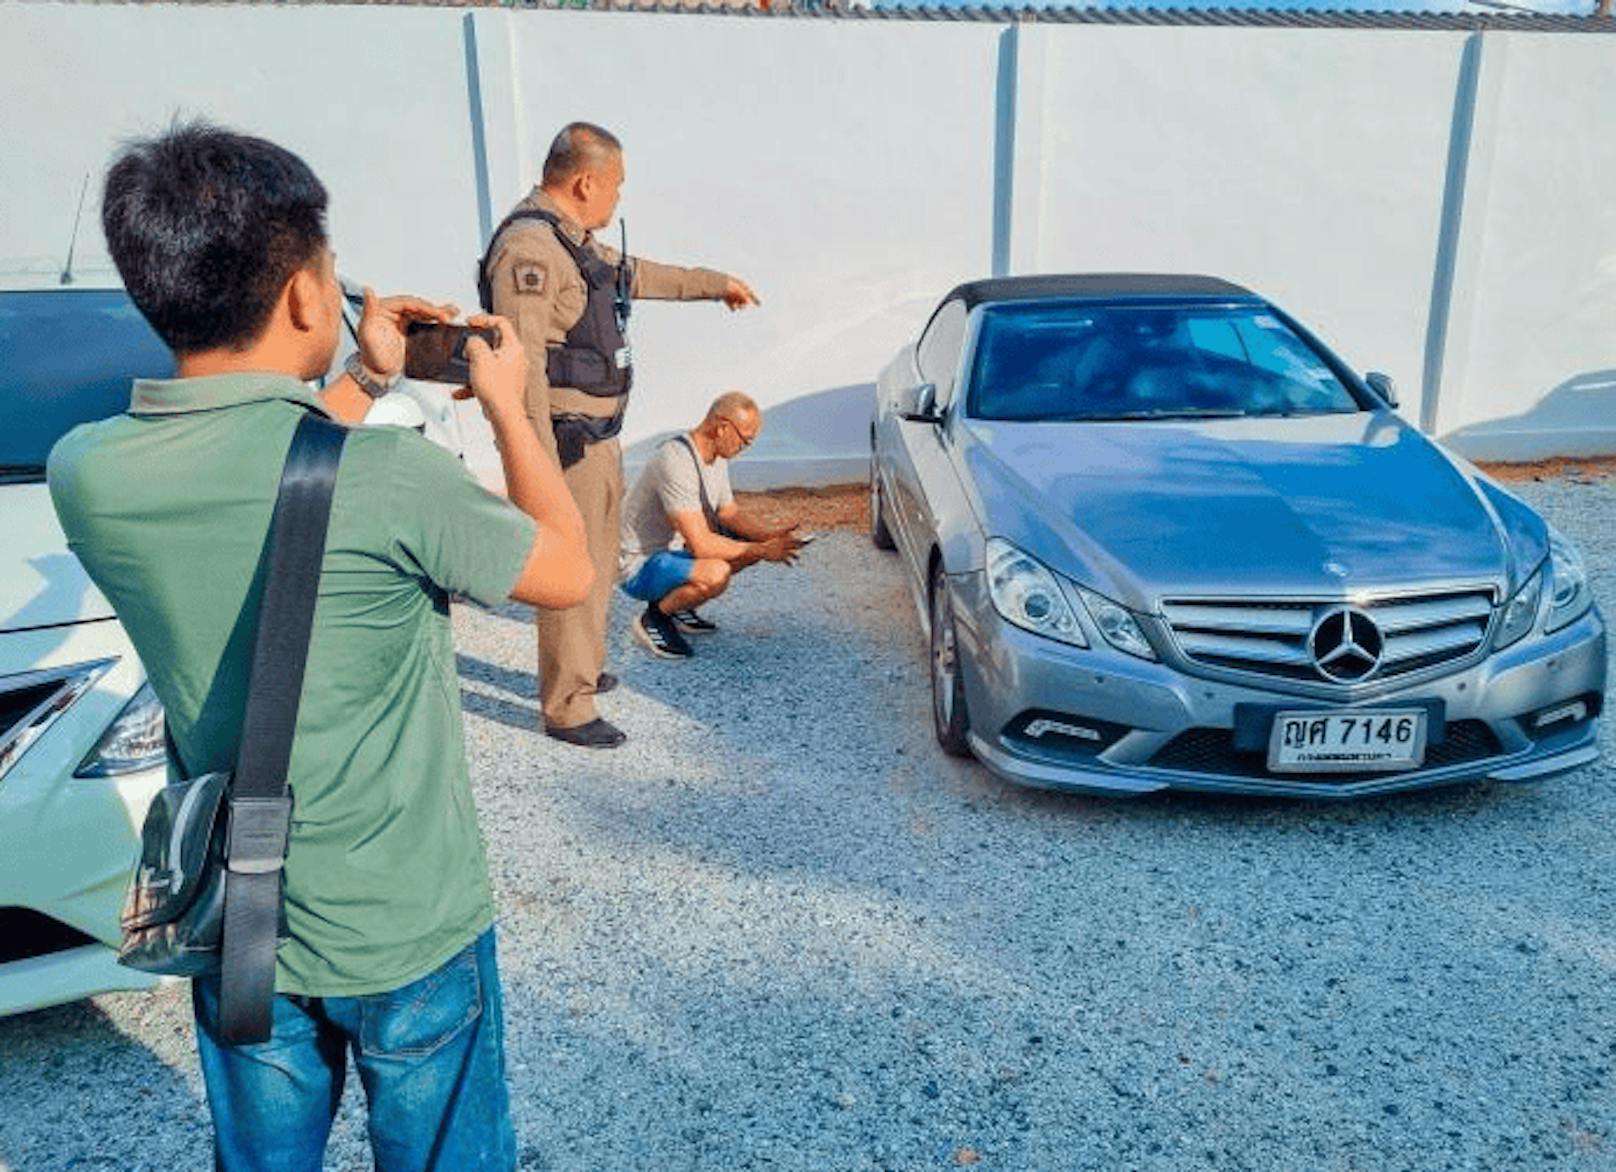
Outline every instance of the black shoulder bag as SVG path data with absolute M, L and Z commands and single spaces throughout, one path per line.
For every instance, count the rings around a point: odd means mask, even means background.
M 285 933 L 282 885 L 292 806 L 287 777 L 335 481 L 348 429 L 311 412 L 299 420 L 285 464 L 267 539 L 269 554 L 236 769 L 170 783 L 154 800 L 143 826 L 141 857 L 123 909 L 120 963 L 143 971 L 185 977 L 221 973 L 220 1028 L 226 1043 L 258 1043 L 269 1038 L 278 939 Z

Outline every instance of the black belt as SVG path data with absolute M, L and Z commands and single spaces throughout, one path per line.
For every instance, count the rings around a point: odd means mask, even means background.
M 588 446 L 613 438 L 621 432 L 625 410 L 621 407 L 613 416 L 602 417 L 573 414 L 552 414 L 551 421 L 560 467 L 564 470 L 581 461 Z

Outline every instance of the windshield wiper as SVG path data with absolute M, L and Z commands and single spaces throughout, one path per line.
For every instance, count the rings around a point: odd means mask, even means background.
M 1075 422 L 1112 421 L 1139 421 L 1144 420 L 1242 418 L 1250 416 L 1249 412 L 1238 410 L 1214 409 L 1191 409 L 1157 410 L 1114 414 L 1110 415 L 1093 415 L 1077 417 L 1071 420 Z
M 0 464 L 0 481 L 9 482 L 20 481 L 43 480 L 46 474 L 46 467 L 42 464 Z

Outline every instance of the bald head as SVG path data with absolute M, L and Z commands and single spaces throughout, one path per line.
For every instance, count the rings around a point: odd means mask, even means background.
M 552 141 L 543 166 L 542 183 L 547 188 L 562 187 L 580 173 L 604 171 L 622 155 L 622 144 L 611 132 L 596 124 L 580 121 L 567 124 Z
M 704 422 L 714 423 L 721 419 L 728 419 L 737 423 L 748 424 L 760 415 L 759 408 L 752 397 L 739 390 L 731 390 L 720 395 L 711 403 Z

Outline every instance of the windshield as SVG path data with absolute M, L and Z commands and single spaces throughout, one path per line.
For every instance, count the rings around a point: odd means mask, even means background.
M 128 408 L 131 380 L 140 377 L 172 377 L 174 366 L 172 356 L 122 291 L 58 289 L 0 293 L 0 472 L 0 483 L 42 479 L 47 455 L 57 440 L 75 425 L 120 413 Z
M 1011 421 L 1097 421 L 1356 412 L 1365 409 L 1319 353 L 1266 307 L 1258 305 L 1183 305 L 1109 306 L 1041 303 L 992 307 L 984 312 L 973 364 L 971 414 L 977 418 Z

